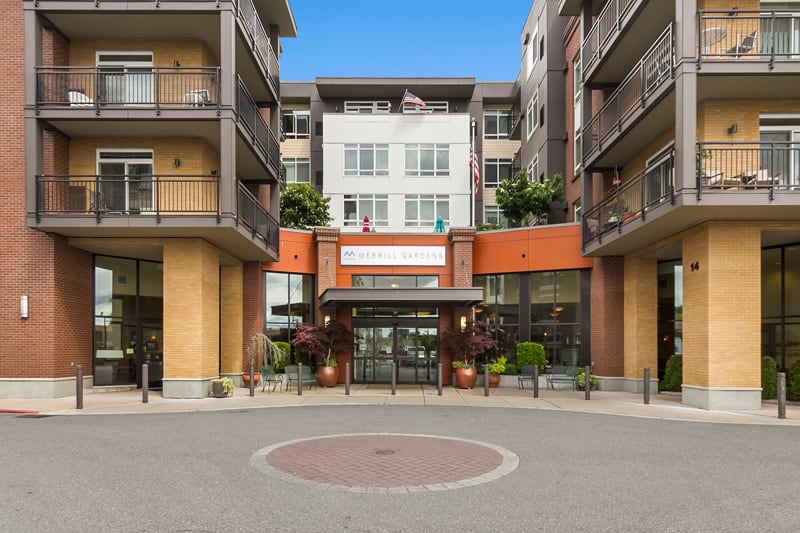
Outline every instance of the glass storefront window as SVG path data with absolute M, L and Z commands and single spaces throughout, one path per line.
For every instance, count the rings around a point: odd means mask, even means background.
M 498 344 L 497 354 L 486 354 L 490 359 L 503 355 L 515 361 L 516 345 L 519 339 L 520 274 L 499 274 L 497 275 L 482 275 L 473 277 L 473 286 L 483 287 L 483 302 L 475 308 L 475 317 L 476 321 L 484 324 L 487 329 L 495 338 Z
M 275 341 L 290 342 L 290 331 L 300 323 L 313 323 L 312 311 L 313 307 L 313 277 L 309 275 L 287 273 L 265 272 L 265 333 Z
M 580 331 L 581 314 L 580 289 L 580 271 L 549 271 L 531 273 L 530 298 L 531 328 L 531 340 L 543 344 L 549 362 L 553 364 L 566 365 L 580 365 L 581 342 Z

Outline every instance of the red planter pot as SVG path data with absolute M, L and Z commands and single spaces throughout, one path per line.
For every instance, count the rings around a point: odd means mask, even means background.
M 456 368 L 455 371 L 456 378 L 456 382 L 459 388 L 466 389 L 471 389 L 474 387 L 477 380 L 477 368 L 472 367 L 470 368 Z
M 500 382 L 501 378 L 500 374 L 489 374 L 489 387 L 492 388 L 497 388 Z
M 317 375 L 319 383 L 322 387 L 335 387 L 338 381 L 338 367 L 330 366 L 320 366 L 317 371 Z

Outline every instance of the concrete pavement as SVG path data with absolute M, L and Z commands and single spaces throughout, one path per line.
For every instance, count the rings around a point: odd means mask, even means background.
M 574 392 L 569 388 L 561 388 L 554 391 L 541 386 L 539 398 L 533 398 L 531 389 L 520 390 L 515 387 L 491 388 L 489 397 L 484 397 L 484 389 L 462 390 L 446 385 L 440 397 L 434 385 L 398 385 L 395 395 L 390 395 L 389 385 L 352 385 L 348 396 L 343 385 L 328 389 L 320 387 L 304 390 L 301 397 L 294 391 L 263 392 L 257 386 L 254 397 L 249 397 L 249 388 L 236 388 L 233 396 L 228 398 L 180 399 L 162 398 L 160 391 L 150 390 L 147 404 L 142 402 L 142 391 L 97 388 L 85 390 L 83 398 L 83 409 L 77 410 L 75 396 L 52 399 L 0 399 L 0 413 L 38 414 L 55 415 L 190 412 L 294 406 L 335 405 L 415 405 L 438 406 L 489 407 L 554 410 L 701 422 L 800 426 L 800 404 L 787 404 L 785 419 L 779 419 L 777 402 L 765 402 L 760 410 L 748 411 L 708 411 L 682 405 L 680 394 L 651 394 L 650 405 L 644 405 L 642 395 L 620 392 L 592 391 L 590 400 L 586 401 L 584 391 Z

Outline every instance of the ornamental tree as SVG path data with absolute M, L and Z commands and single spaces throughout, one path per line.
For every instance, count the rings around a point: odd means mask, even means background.
M 326 198 L 308 183 L 294 183 L 283 189 L 280 198 L 280 205 L 281 223 L 283 227 L 309 230 L 318 226 L 327 226 L 332 219 L 329 212 L 330 198 Z
M 442 335 L 442 342 L 460 359 L 452 362 L 454 367 L 464 367 L 469 368 L 473 366 L 476 357 L 497 347 L 497 343 L 491 334 L 486 330 L 484 322 L 469 322 L 464 329 L 449 329 L 444 331 Z
M 556 174 L 540 183 L 535 181 L 530 181 L 527 171 L 520 171 L 515 178 L 502 180 L 496 190 L 496 197 L 497 205 L 502 209 L 505 216 L 509 219 L 510 225 L 518 226 L 523 225 L 535 225 L 550 215 L 552 203 L 563 198 L 563 175 Z
M 336 360 L 332 357 L 335 352 L 351 351 L 354 341 L 354 334 L 345 326 L 335 321 L 331 321 L 327 325 L 299 324 L 291 342 L 297 349 L 312 355 L 324 366 L 336 366 Z

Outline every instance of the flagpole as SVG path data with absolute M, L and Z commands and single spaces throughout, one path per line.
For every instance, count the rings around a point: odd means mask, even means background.
M 471 120 L 471 138 L 470 167 L 469 181 L 470 179 L 471 213 L 471 226 L 475 228 L 476 210 L 476 200 L 477 190 L 475 190 L 475 179 L 474 179 L 476 155 L 475 148 L 475 139 L 476 121 L 473 117 Z
M 408 89 L 405 89 L 405 91 L 400 101 L 399 110 L 398 108 L 398 113 L 402 112 L 403 106 L 404 105 L 403 103 L 408 92 Z

